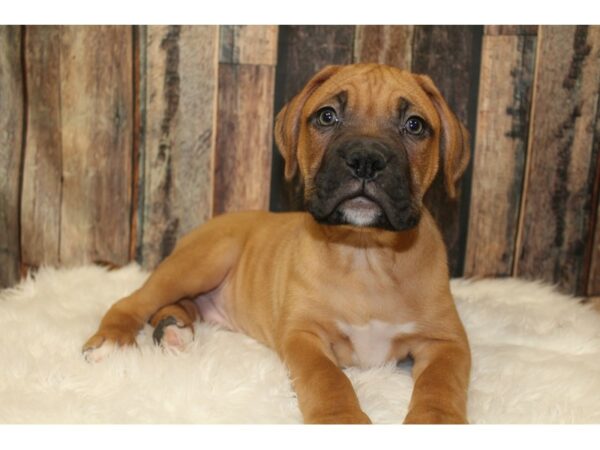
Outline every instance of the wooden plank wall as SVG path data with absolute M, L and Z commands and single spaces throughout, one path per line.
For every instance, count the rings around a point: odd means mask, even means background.
M 600 110 L 600 26 L 221 26 L 49 26 L 0 26 L 0 287 L 14 283 L 26 268 L 49 264 L 69 265 L 101 260 L 120 265 L 134 258 L 150 269 L 171 251 L 178 237 L 217 213 L 250 208 L 281 210 L 301 209 L 301 187 L 298 182 L 284 183 L 282 161 L 272 144 L 273 117 L 318 69 L 328 64 L 379 62 L 430 75 L 472 134 L 473 162 L 463 178 L 457 200 L 449 201 L 438 178 L 426 200 L 446 239 L 452 273 L 458 276 L 519 276 L 555 282 L 566 292 L 600 295 Z
M 22 40 L 22 28 L 17 26 L 0 26 L 0 287 L 10 285 L 18 279 L 20 270 L 19 219 L 20 173 L 22 161 L 22 140 L 24 117 L 24 91 L 21 62 Z

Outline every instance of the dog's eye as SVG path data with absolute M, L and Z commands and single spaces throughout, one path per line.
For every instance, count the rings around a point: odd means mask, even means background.
M 409 133 L 415 135 L 421 135 L 425 128 L 424 123 L 422 119 L 416 116 L 410 116 L 405 123 L 404 130 Z
M 321 126 L 327 127 L 334 125 L 338 122 L 338 117 L 336 112 L 333 108 L 329 107 L 321 108 L 317 113 L 316 117 L 317 123 Z

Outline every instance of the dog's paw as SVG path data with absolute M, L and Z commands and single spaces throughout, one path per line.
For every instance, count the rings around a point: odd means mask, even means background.
M 117 346 L 114 342 L 105 340 L 103 343 L 96 347 L 84 346 L 82 352 L 84 357 L 87 362 L 92 363 L 97 363 L 105 359 L 114 352 Z
M 372 423 L 369 417 L 363 411 L 356 411 L 354 412 L 349 412 L 333 414 L 321 414 L 313 415 L 309 417 L 305 417 L 305 423 L 310 424 L 370 424 Z
M 135 346 L 136 344 L 135 338 L 137 334 L 137 332 L 126 331 L 121 329 L 105 328 L 100 331 L 90 338 L 84 345 L 82 349 L 82 353 L 86 361 L 93 363 L 101 362 L 119 347 L 130 346 Z
M 154 329 L 153 335 L 153 339 L 156 344 L 168 350 L 182 351 L 193 341 L 194 335 L 193 328 L 190 326 L 185 326 L 174 317 L 168 316 L 161 320 Z
M 403 424 L 468 424 L 467 418 L 464 415 L 457 412 L 444 411 L 440 409 L 436 408 L 425 409 L 421 408 L 422 409 L 414 409 L 410 410 L 405 419 Z

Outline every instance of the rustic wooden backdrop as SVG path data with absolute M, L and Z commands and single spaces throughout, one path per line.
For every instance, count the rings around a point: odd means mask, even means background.
M 472 132 L 473 162 L 462 181 L 459 200 L 449 202 L 438 179 L 427 200 L 444 233 L 454 276 L 521 276 L 555 282 L 566 292 L 600 295 L 599 145 L 600 26 L 25 26 L 0 26 L 0 286 L 9 286 L 30 267 L 100 261 L 120 265 L 134 259 L 151 268 L 170 251 L 178 237 L 215 214 L 248 208 L 297 209 L 297 186 L 283 184 L 281 157 L 273 150 L 272 129 L 274 115 L 322 65 L 358 62 L 380 62 L 431 75 L 456 112 Z

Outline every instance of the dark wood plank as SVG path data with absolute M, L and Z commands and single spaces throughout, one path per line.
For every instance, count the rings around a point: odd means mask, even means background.
M 219 62 L 223 63 L 238 64 L 275 65 L 277 60 L 277 47 L 278 27 L 275 25 L 270 25 L 264 26 L 260 25 L 225 25 L 220 27 L 220 53 Z
M 405 26 L 387 25 L 383 26 L 365 25 L 360 25 L 356 27 L 356 32 L 354 50 L 354 63 L 379 63 L 391 65 L 406 70 L 410 70 L 412 65 L 412 51 L 414 26 Z
M 512 272 L 522 188 L 529 127 L 529 115 L 535 58 L 536 36 L 486 35 L 483 41 L 475 149 L 474 153 L 471 198 L 465 268 L 465 276 L 510 276 Z
M 293 97 L 297 94 L 313 75 L 325 66 L 332 64 L 351 64 L 353 59 L 355 26 L 279 26 L 278 62 L 276 77 L 275 100 L 275 114 Z M 300 183 L 296 180 L 291 183 L 285 183 L 283 175 L 283 160 L 275 146 L 273 152 L 273 169 L 271 177 L 271 190 L 270 209 L 275 211 L 302 210 L 302 195 Z
M 0 26 L 0 101 L 1 105 L 0 110 L 0 266 L 0 289 L 18 282 L 20 271 L 19 224 L 19 194 L 20 170 L 22 158 L 23 114 L 23 87 L 21 53 L 21 26 Z
M 538 25 L 486 25 L 484 30 L 485 35 L 494 36 L 509 35 L 532 36 L 536 36 L 538 32 Z
M 23 169 L 23 187 L 21 201 L 21 234 L 23 263 L 28 266 L 58 265 L 60 261 L 60 219 L 62 188 L 62 153 L 60 73 L 61 26 L 28 26 L 26 30 L 25 54 L 26 79 L 28 98 L 27 112 L 28 121 Z
M 452 109 L 469 130 L 473 139 L 476 113 L 481 44 L 483 29 L 477 26 L 416 26 L 414 32 L 412 67 L 413 72 L 427 74 L 432 78 Z M 447 247 L 450 270 L 453 276 L 460 276 L 463 272 L 464 258 L 466 243 L 470 189 L 470 165 L 458 186 L 457 200 L 451 201 L 446 194 L 441 173 L 436 178 L 424 201 L 431 211 L 441 230 Z
M 129 254 L 131 193 L 132 133 L 133 112 L 132 107 L 132 29 L 126 26 L 68 26 L 61 29 L 60 88 L 61 100 L 62 168 L 63 182 L 61 214 L 60 258 L 62 263 L 73 264 L 97 260 L 120 264 L 127 263 Z
M 141 154 L 143 169 L 141 196 L 138 259 L 145 267 L 152 268 L 170 253 L 179 238 L 211 217 L 213 196 L 213 176 L 217 87 L 218 49 L 218 26 L 150 26 L 143 29 L 140 46 L 144 64 L 144 71 L 141 92 L 143 130 Z
M 219 69 L 219 90 L 217 132 L 217 148 L 215 166 L 215 182 L 213 214 L 236 211 L 258 209 L 268 209 L 269 203 L 273 117 L 274 67 L 265 65 L 231 64 L 221 63 Z
M 515 267 L 515 275 L 530 278 L 539 278 L 556 283 L 566 291 L 582 293 L 584 279 L 583 262 L 586 243 L 590 238 L 590 219 L 595 212 L 591 201 L 597 151 L 593 146 L 593 139 L 600 82 L 600 26 L 541 26 L 539 40 L 526 180 L 517 251 L 518 257 Z

